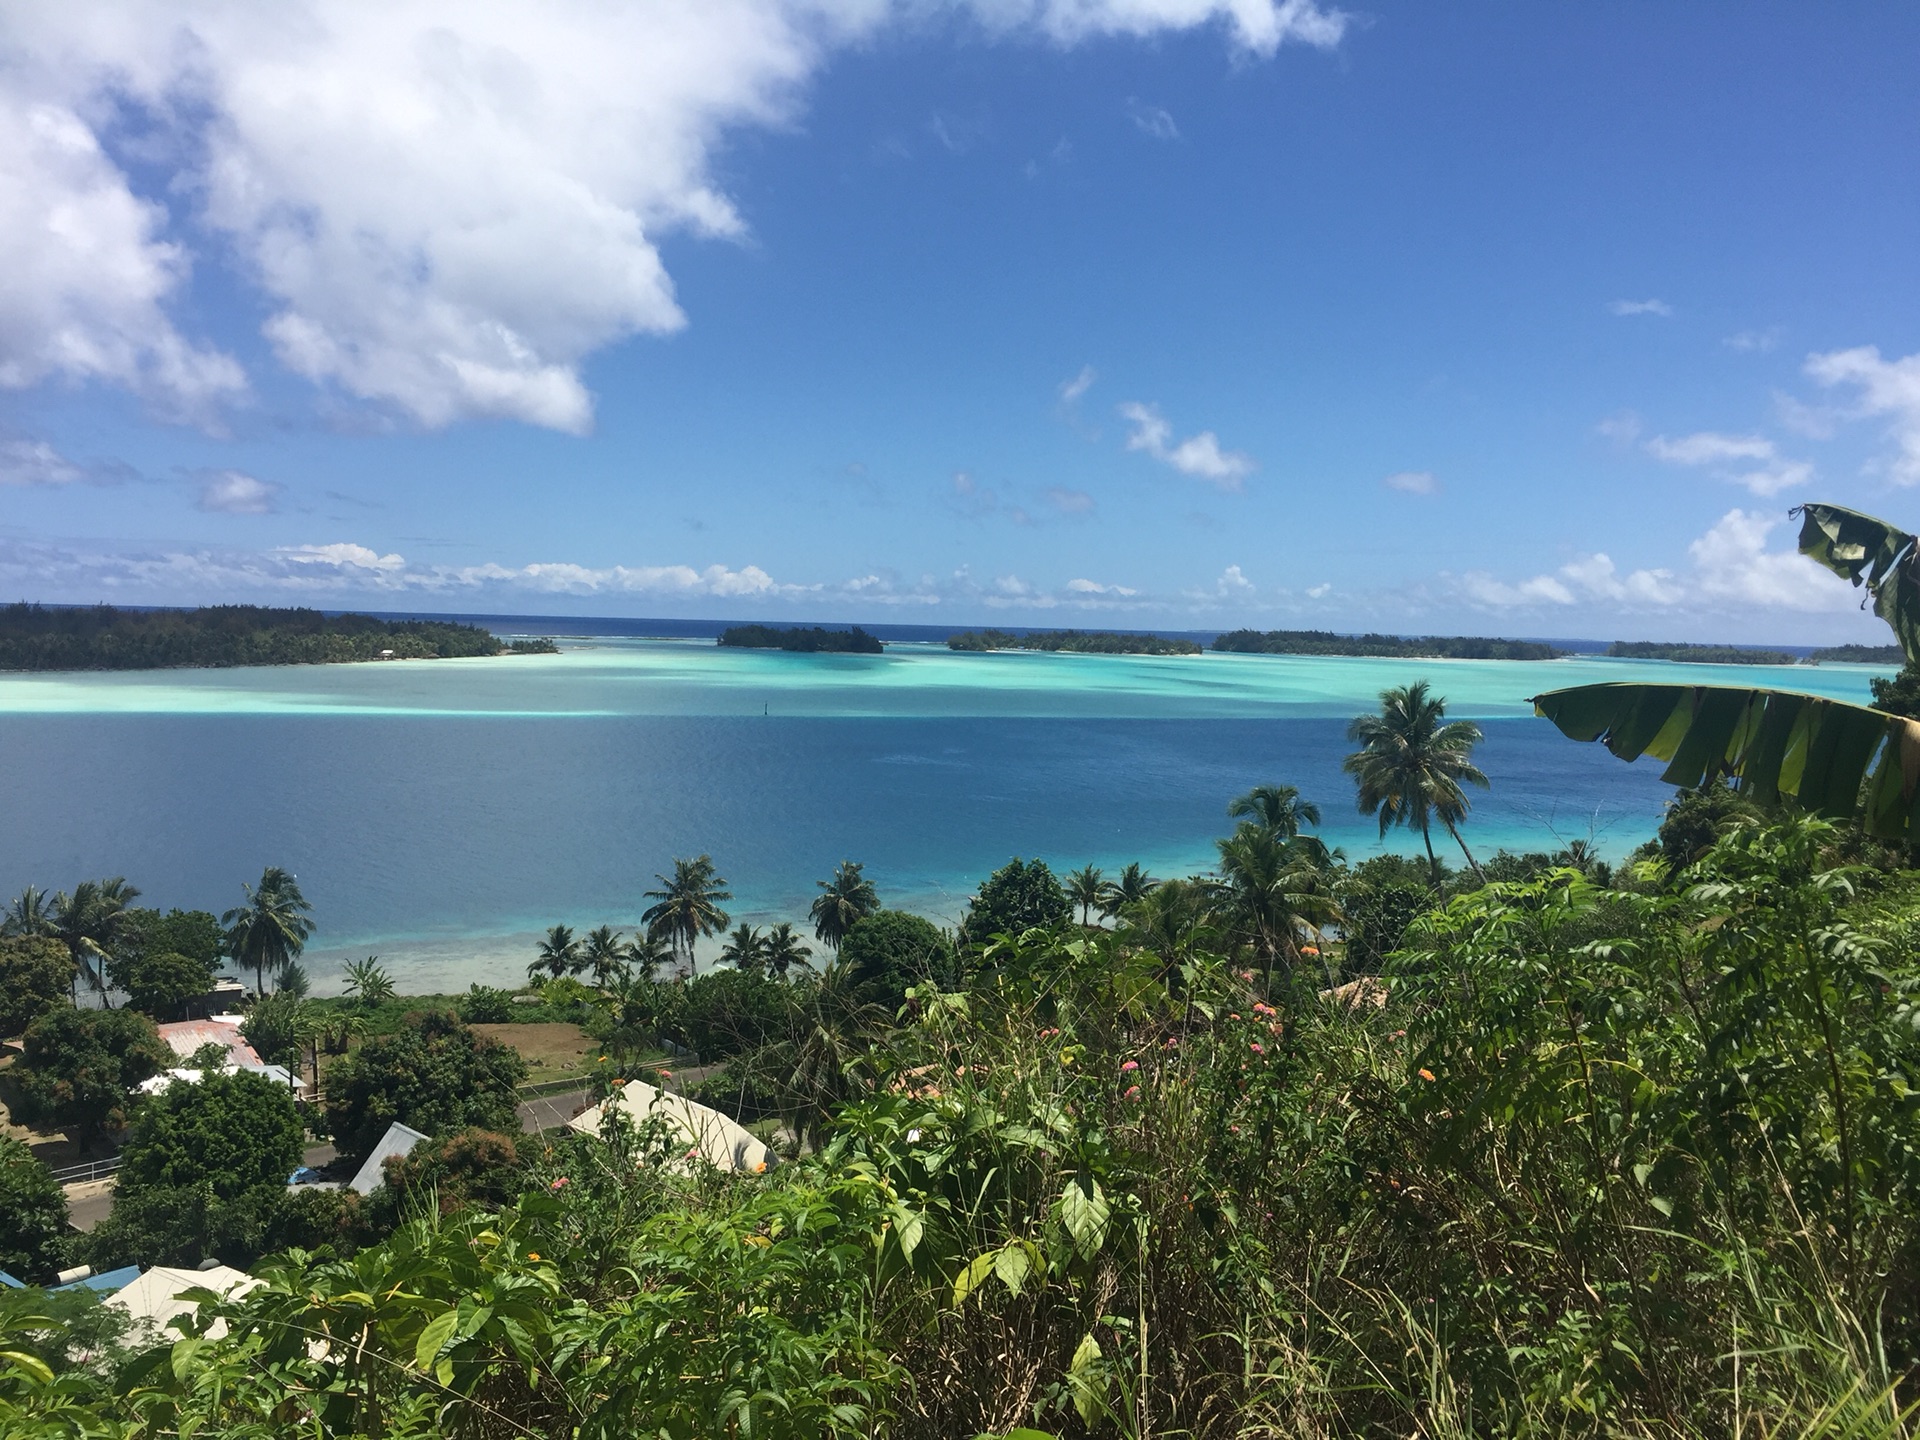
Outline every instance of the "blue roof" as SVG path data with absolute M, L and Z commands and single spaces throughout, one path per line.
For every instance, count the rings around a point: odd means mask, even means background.
M 67 1290 L 85 1288 L 108 1294 L 115 1293 L 137 1280 L 143 1272 L 138 1265 L 130 1265 L 115 1270 L 93 1275 L 62 1285 L 49 1287 L 54 1290 Z
M 0 1286 L 19 1289 L 25 1288 L 24 1284 L 8 1272 L 0 1269 Z

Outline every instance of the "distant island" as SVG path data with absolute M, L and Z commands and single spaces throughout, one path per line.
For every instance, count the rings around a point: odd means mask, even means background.
M 403 659 L 428 659 L 557 652 L 551 639 L 520 640 L 507 644 L 482 627 L 453 622 L 418 620 L 387 621 L 360 614 L 329 615 L 310 609 L 229 605 L 186 610 L 132 610 L 106 606 L 64 608 L 17 602 L 0 610 L 0 671 L 110 670 L 334 663 Z
M 965 652 L 983 652 L 999 650 L 1018 650 L 1119 655 L 1192 655 L 1202 653 L 1202 647 L 1191 640 L 1154 635 L 1109 632 L 1049 631 L 1018 635 L 993 629 L 960 633 L 949 637 L 947 643 L 950 650 Z
M 1678 643 L 1614 641 L 1607 649 L 1606 655 L 1613 658 L 1645 659 L 1707 664 L 1792 665 L 1800 663 L 1800 657 L 1786 652 L 1721 645 Z
M 1812 662 L 1856 663 L 1898 666 L 1904 664 L 1904 654 L 1898 645 L 1870 646 L 1855 644 L 1844 645 L 1815 649 L 1807 658 Z
M 1308 655 L 1371 658 L 1429 658 L 1533 661 L 1560 658 L 1570 653 L 1541 642 L 1479 637 L 1404 637 L 1373 633 L 1356 636 L 1313 630 L 1257 631 L 1243 628 L 1215 638 L 1212 649 L 1229 653 Z
M 785 628 L 760 625 L 746 625 L 726 628 L 717 641 L 720 647 L 773 649 L 804 653 L 841 653 L 880 654 L 884 648 L 881 641 L 858 626 L 845 630 L 830 631 L 821 627 L 799 627 Z

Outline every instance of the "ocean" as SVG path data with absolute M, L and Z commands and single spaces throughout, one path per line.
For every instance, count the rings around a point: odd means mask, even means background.
M 1493 787 L 1475 794 L 1466 837 L 1476 851 L 1553 848 L 1579 837 L 1618 857 L 1650 836 L 1668 793 L 1653 762 L 1627 766 L 1531 717 L 1530 695 L 1609 678 L 1776 685 L 1864 702 L 1873 667 L 1728 667 L 1575 658 L 1534 663 L 1222 655 L 1168 658 L 953 653 L 928 640 L 892 643 L 881 657 L 719 650 L 710 639 L 635 635 L 636 626 L 550 618 L 521 632 L 562 635 L 560 655 L 353 665 L 0 676 L 0 754 L 7 770 L 7 824 L 0 828 L 0 895 L 123 874 L 156 906 L 225 910 L 268 863 L 294 871 L 315 911 L 308 963 L 318 994 L 335 990 L 344 962 L 377 953 L 405 991 L 456 989 L 523 975 L 538 934 L 551 924 L 632 926 L 673 856 L 710 853 L 732 887 L 736 920 L 802 922 L 818 882 L 845 859 L 861 861 L 886 903 L 951 923 L 981 879 L 1013 855 L 1044 858 L 1057 870 L 1140 861 L 1161 876 L 1204 870 L 1229 827 L 1227 801 L 1257 783 L 1292 783 L 1324 810 L 1323 838 L 1357 860 L 1386 848 L 1417 851 L 1417 836 L 1379 836 L 1340 770 L 1347 719 L 1374 706 L 1379 690 L 1422 678 L 1487 735 L 1478 757 Z

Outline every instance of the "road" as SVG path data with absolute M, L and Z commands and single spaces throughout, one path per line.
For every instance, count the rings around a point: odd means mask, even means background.
M 580 1088 L 526 1099 L 516 1108 L 520 1128 L 524 1133 L 535 1134 L 564 1125 L 594 1101 L 591 1090 Z M 66 1187 L 70 1222 L 82 1233 L 92 1231 L 112 1210 L 112 1178 Z M 316 1144 L 305 1149 L 302 1163 L 309 1168 L 323 1168 L 337 1159 L 337 1151 L 332 1144 Z M 675 1074 L 668 1086 L 676 1092 L 698 1084 L 714 1067 L 693 1067 Z

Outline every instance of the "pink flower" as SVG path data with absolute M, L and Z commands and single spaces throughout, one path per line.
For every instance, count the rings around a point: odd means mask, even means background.
M 1140 1089 L 1137 1084 L 1128 1088 L 1124 1093 L 1123 1098 L 1127 1100 L 1137 1100 L 1140 1094 Z
M 1250 1049 L 1257 1054 L 1264 1054 L 1264 1048 L 1262 1044 L 1256 1041 L 1251 1043 Z
M 568 1182 L 567 1177 L 562 1176 L 551 1182 L 550 1186 L 550 1190 L 558 1190 L 565 1186 Z
M 1122 1073 L 1129 1073 L 1138 1070 L 1139 1066 L 1137 1061 L 1131 1060 L 1127 1060 L 1120 1067 Z

